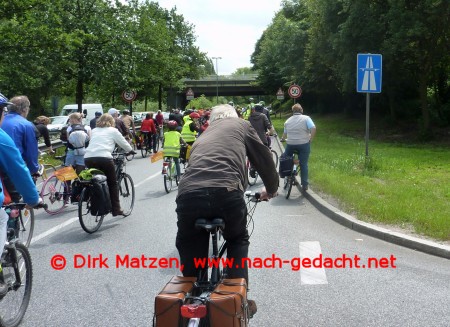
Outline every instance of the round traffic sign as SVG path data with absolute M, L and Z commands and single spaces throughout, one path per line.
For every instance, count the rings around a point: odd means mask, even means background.
M 135 91 L 133 91 L 125 90 L 127 91 L 123 91 L 122 96 L 123 99 L 128 102 L 132 102 L 136 98 L 137 94 Z
M 288 93 L 291 98 L 299 98 L 301 95 L 302 94 L 302 90 L 300 86 L 295 84 L 294 84 L 290 86 L 288 90 Z

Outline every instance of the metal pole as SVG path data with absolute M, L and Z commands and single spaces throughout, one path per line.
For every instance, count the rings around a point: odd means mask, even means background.
M 370 156 L 369 155 L 368 145 L 369 139 L 369 122 L 370 104 L 370 93 L 366 93 L 366 128 L 365 139 L 366 153 L 366 157 Z
M 218 70 L 218 59 L 223 59 L 220 57 L 212 57 L 212 59 L 215 59 L 216 63 L 216 104 L 218 104 L 218 75 L 219 71 Z

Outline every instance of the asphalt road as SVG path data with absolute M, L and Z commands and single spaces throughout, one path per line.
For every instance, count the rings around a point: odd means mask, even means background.
M 267 203 L 260 203 L 256 209 L 249 256 L 258 267 L 250 269 L 250 287 L 249 298 L 256 300 L 258 311 L 250 326 L 450 326 L 450 261 L 385 242 L 356 232 L 336 223 L 322 214 L 305 199 L 297 189 L 293 189 L 290 200 L 280 196 Z M 175 246 L 176 225 L 175 204 L 176 190 L 166 195 L 160 173 L 162 162 L 151 164 L 149 159 L 142 159 L 139 154 L 126 168 L 136 184 L 137 197 L 133 214 L 127 218 L 107 216 L 99 231 L 91 236 L 82 230 L 78 221 L 76 207 L 70 206 L 58 216 L 50 216 L 42 211 L 38 213 L 31 251 L 34 273 L 32 297 L 22 326 L 152 326 L 154 297 L 172 276 L 179 273 L 176 268 L 134 268 L 116 267 L 117 259 L 127 257 L 178 258 Z M 322 255 L 322 263 L 335 263 L 346 268 L 298 268 L 300 260 L 305 265 Z M 66 257 L 67 265 L 62 271 L 53 269 L 50 262 L 56 254 Z M 104 260 L 88 260 L 88 256 Z M 266 262 L 265 268 L 257 265 Z M 254 189 L 261 188 L 260 182 Z

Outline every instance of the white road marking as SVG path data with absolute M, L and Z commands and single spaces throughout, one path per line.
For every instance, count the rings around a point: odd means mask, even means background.
M 135 183 L 135 188 L 139 187 L 140 186 L 144 183 L 148 181 L 149 180 L 161 175 L 161 172 L 157 172 L 159 173 L 155 173 L 154 175 L 150 176 L 144 180 L 136 184 Z
M 33 236 L 32 240 L 30 244 L 31 244 L 35 243 L 48 236 L 73 223 L 76 221 L 80 221 L 78 217 L 73 217 L 66 221 L 56 226 L 55 226 L 48 230 L 36 236 Z M 149 177 L 135 185 L 135 189 L 142 185 L 149 180 L 161 175 L 161 173 L 159 172 Z
M 312 267 L 310 268 L 304 268 L 303 265 L 300 269 L 301 285 L 322 284 L 328 284 L 325 270 L 323 267 L 319 268 Z M 311 241 L 309 242 L 300 242 L 299 245 L 300 257 L 302 261 L 305 258 L 309 258 L 311 261 L 317 258 L 321 255 L 321 250 L 320 243 L 316 241 Z
M 33 236 L 31 243 L 31 244 L 35 243 L 44 238 L 54 233 L 68 225 L 69 225 L 74 222 L 79 220 L 78 217 L 73 217 L 75 218 L 71 218 L 63 223 L 56 226 L 48 230 L 47 231 L 36 236 Z

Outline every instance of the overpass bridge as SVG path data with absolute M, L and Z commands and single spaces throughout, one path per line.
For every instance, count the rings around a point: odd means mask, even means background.
M 248 74 L 246 75 L 221 75 L 223 76 L 210 75 L 198 80 L 186 79 L 183 80 L 184 87 L 180 90 L 176 89 L 169 89 L 168 92 L 167 105 L 171 108 L 179 107 L 184 108 L 187 104 L 186 93 L 189 88 L 194 92 L 194 96 L 197 97 L 201 96 L 202 94 L 209 97 L 215 97 L 216 95 L 230 97 L 230 101 L 232 96 L 252 96 L 257 97 L 265 94 L 264 90 L 257 85 L 256 82 L 257 74 Z

